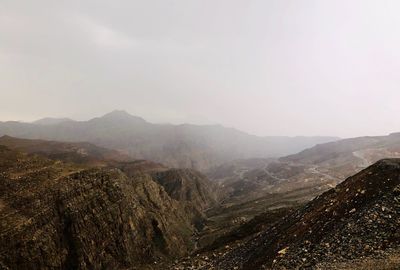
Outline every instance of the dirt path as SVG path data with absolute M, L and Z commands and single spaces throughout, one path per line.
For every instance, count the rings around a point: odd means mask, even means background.
M 354 157 L 361 159 L 362 163 L 358 166 L 365 168 L 371 165 L 369 161 L 366 158 L 363 152 L 361 151 L 356 151 L 352 153 Z
M 316 166 L 314 166 L 309 168 L 308 169 L 310 173 L 311 173 L 320 175 L 327 178 L 331 180 L 337 181 L 341 181 L 343 180 L 336 177 L 322 172 L 318 170 Z

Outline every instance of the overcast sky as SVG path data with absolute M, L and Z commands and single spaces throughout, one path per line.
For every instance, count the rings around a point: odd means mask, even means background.
M 217 123 L 259 135 L 335 135 L 343 137 L 384 134 L 400 130 L 400 1 L 334 0 L 329 1 L 241 0 L 176 0 L 106 1 L 0 0 L 0 120 L 32 120 L 47 116 L 66 117 L 82 120 L 101 115 L 115 109 L 122 109 L 153 122 L 212 124 Z

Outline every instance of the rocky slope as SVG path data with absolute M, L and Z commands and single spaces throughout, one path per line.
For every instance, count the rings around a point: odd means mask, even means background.
M 12 150 L 4 146 L 0 146 L 0 268 L 5 269 L 116 269 L 139 268 L 143 265 L 183 255 L 193 248 L 192 236 L 194 229 L 187 215 L 178 202 L 170 197 L 164 189 L 147 174 L 137 173 L 129 177 L 118 169 L 96 168 L 86 168 Z
M 266 169 L 269 163 L 273 162 L 276 159 L 271 159 L 254 158 L 252 159 L 248 159 L 236 160 L 216 167 L 208 171 L 206 175 L 212 180 L 223 186 L 227 194 L 225 201 L 228 203 L 246 201 L 261 197 L 267 194 L 270 187 L 275 185 L 281 180 L 269 173 Z
M 383 252 L 397 252 L 400 242 L 400 159 L 388 159 L 380 161 L 340 184 L 336 187 L 318 197 L 301 209 L 285 217 L 263 232 L 241 246 L 227 253 L 220 259 L 215 261 L 209 269 L 302 269 L 316 268 L 322 265 L 330 265 L 342 262 L 351 265 L 352 261 L 358 258 L 379 256 Z
M 212 170 L 207 174 L 210 179 L 217 182 L 224 188 L 226 195 L 223 201 L 225 205 L 240 204 L 275 194 L 283 194 L 297 191 L 301 189 L 307 199 L 311 195 L 319 194 L 333 187 L 343 180 L 319 171 L 312 165 L 306 165 L 282 162 L 275 159 L 246 159 L 232 162 L 219 166 Z
M 26 153 L 39 155 L 50 159 L 92 166 L 99 166 L 119 169 L 129 176 L 133 176 L 139 174 L 150 174 L 154 180 L 164 187 L 171 197 L 179 201 L 192 203 L 202 210 L 216 203 L 217 195 L 218 185 L 208 180 L 207 177 L 196 171 L 191 169 L 175 169 L 166 167 L 162 164 L 146 160 L 135 160 L 115 150 L 99 147 L 86 142 L 74 143 L 40 140 L 21 139 L 5 135 L 0 138 L 0 145 Z
M 117 151 L 99 147 L 89 143 L 83 142 L 75 143 L 59 142 L 55 141 L 35 140 L 24 139 L 12 137 L 6 135 L 1 137 L 0 138 L 0 144 L 12 149 L 18 150 L 26 153 L 39 155 L 51 159 L 74 163 L 94 165 L 105 165 L 114 162 L 122 162 L 132 160 L 128 156 Z
M 320 143 L 336 140 L 338 138 L 326 137 L 258 137 L 233 129 L 215 125 L 199 126 L 186 124 L 182 125 L 169 125 L 153 124 L 122 111 L 115 111 L 101 117 L 82 122 L 74 121 L 57 121 L 53 124 L 47 120 L 46 124 L 11 122 L 0 122 L 0 135 L 6 135 L 24 138 L 75 142 L 86 141 L 100 146 L 123 151 L 135 159 L 154 160 L 170 167 L 191 168 L 204 171 L 214 166 L 237 159 L 244 158 L 280 156 L 294 153 Z
M 165 171 L 157 172 L 152 174 L 154 180 L 164 187 L 167 193 L 173 198 L 182 202 L 187 202 L 195 206 L 200 210 L 204 210 L 215 205 L 218 199 L 218 186 L 206 178 L 205 176 L 198 172 L 190 169 L 171 169 Z
M 178 201 L 185 210 L 188 216 L 190 216 L 192 222 L 200 232 L 203 228 L 207 218 L 204 212 L 208 209 L 216 206 L 219 200 L 223 195 L 222 189 L 217 184 L 212 182 L 200 173 L 191 169 L 170 169 L 167 170 L 155 172 L 151 174 L 153 179 L 163 187 L 170 197 Z
M 344 179 L 354 174 L 360 170 L 369 166 L 381 159 L 386 158 L 400 158 L 400 133 L 394 133 L 387 136 L 363 137 L 342 140 L 318 145 L 300 152 L 296 154 L 281 158 L 280 161 L 286 163 L 309 165 L 316 166 L 321 169 L 338 178 L 342 178 Z
M 295 154 L 277 159 L 249 159 L 236 161 L 224 164 L 210 170 L 207 174 L 210 178 L 222 184 L 229 191 L 230 199 L 234 202 L 246 200 L 264 196 L 269 193 L 276 193 L 289 192 L 296 189 L 311 189 L 318 188 L 323 192 L 335 186 L 347 178 L 383 158 L 400 158 L 400 133 L 394 133 L 387 136 L 364 137 L 341 140 L 318 145 Z

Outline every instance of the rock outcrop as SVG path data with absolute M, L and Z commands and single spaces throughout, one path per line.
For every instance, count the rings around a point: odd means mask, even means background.
M 0 146 L 0 269 L 122 269 L 139 267 L 144 264 L 157 262 L 166 257 L 171 258 L 184 255 L 192 248 L 191 236 L 193 232 L 193 227 L 179 203 L 168 195 L 163 188 L 148 175 L 139 174 L 129 177 L 118 169 L 96 168 L 83 169 L 74 165 L 25 154 Z
M 201 230 L 203 228 L 206 218 L 205 211 L 210 208 L 216 206 L 219 198 L 222 194 L 221 190 L 217 184 L 210 181 L 203 175 L 200 173 L 191 169 L 170 169 L 168 170 L 155 172 L 151 174 L 153 179 L 162 186 L 163 186 L 165 190 L 173 199 L 177 200 L 191 219 L 191 221 L 195 226 L 197 230 Z
M 208 180 L 205 176 L 198 172 L 191 169 L 169 169 L 169 170 L 153 173 L 153 179 L 163 186 L 167 193 L 173 198 L 181 202 L 186 202 L 196 206 L 199 210 L 203 210 L 216 204 L 218 197 L 218 186 L 214 183 Z

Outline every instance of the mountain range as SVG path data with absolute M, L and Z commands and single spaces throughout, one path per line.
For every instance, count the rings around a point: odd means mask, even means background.
M 298 189 L 306 189 L 310 190 L 317 189 L 321 192 L 330 189 L 361 170 L 384 158 L 400 158 L 400 133 L 393 133 L 386 136 L 371 136 L 346 139 L 320 144 L 297 153 L 276 159 L 250 159 L 238 160 L 215 167 L 207 172 L 208 177 L 226 187 L 230 197 L 226 202 L 230 200 L 237 201 L 250 200 L 270 194 L 291 191 Z
M 121 111 L 117 111 L 102 117 L 84 122 L 65 120 L 34 123 L 5 122 L 0 124 L 0 131 L 6 134 L 19 133 L 24 139 L 3 135 L 0 139 L 0 269 L 199 269 L 369 269 L 396 269 L 400 264 L 399 248 L 400 176 L 400 146 L 400 132 L 384 136 L 353 138 L 318 144 L 294 154 L 281 157 L 264 157 L 237 159 L 228 155 L 216 161 L 214 154 L 220 149 L 212 143 L 222 143 L 222 134 L 229 134 L 232 153 L 245 152 L 248 139 L 256 137 L 238 131 L 217 126 L 191 126 L 155 125 Z M 164 147 L 184 141 L 187 148 L 174 152 L 174 163 L 189 156 L 185 149 L 199 150 L 207 143 L 210 147 L 202 153 L 211 164 L 202 167 L 206 175 L 192 168 L 174 168 L 160 162 Z M 128 149 L 137 146 L 138 137 L 142 140 L 141 151 L 155 155 L 153 160 L 138 158 Z M 159 135 L 164 139 L 171 130 L 180 136 L 172 136 L 167 140 L 156 141 Z M 25 137 L 55 137 L 51 140 L 29 139 Z M 196 138 L 205 144 L 192 143 Z M 241 134 L 239 140 L 231 134 Z M 257 137 L 257 143 L 266 138 Z M 59 136 L 67 141 L 58 141 Z M 191 155 L 191 160 L 199 155 Z
M 152 124 L 139 117 L 133 116 L 124 111 L 114 111 L 103 116 L 86 121 L 73 121 L 69 119 L 57 119 L 47 118 L 31 123 L 15 122 L 0 122 L 0 135 L 7 135 L 20 138 L 52 140 L 67 142 L 89 142 L 99 146 L 117 150 L 135 159 L 144 159 L 162 163 L 170 167 L 189 168 L 206 171 L 213 167 L 238 159 L 260 157 L 279 157 L 296 153 L 317 144 L 337 140 L 337 137 L 261 137 L 218 125 L 209 125 L 203 126 L 187 124 L 178 125 L 164 124 Z

